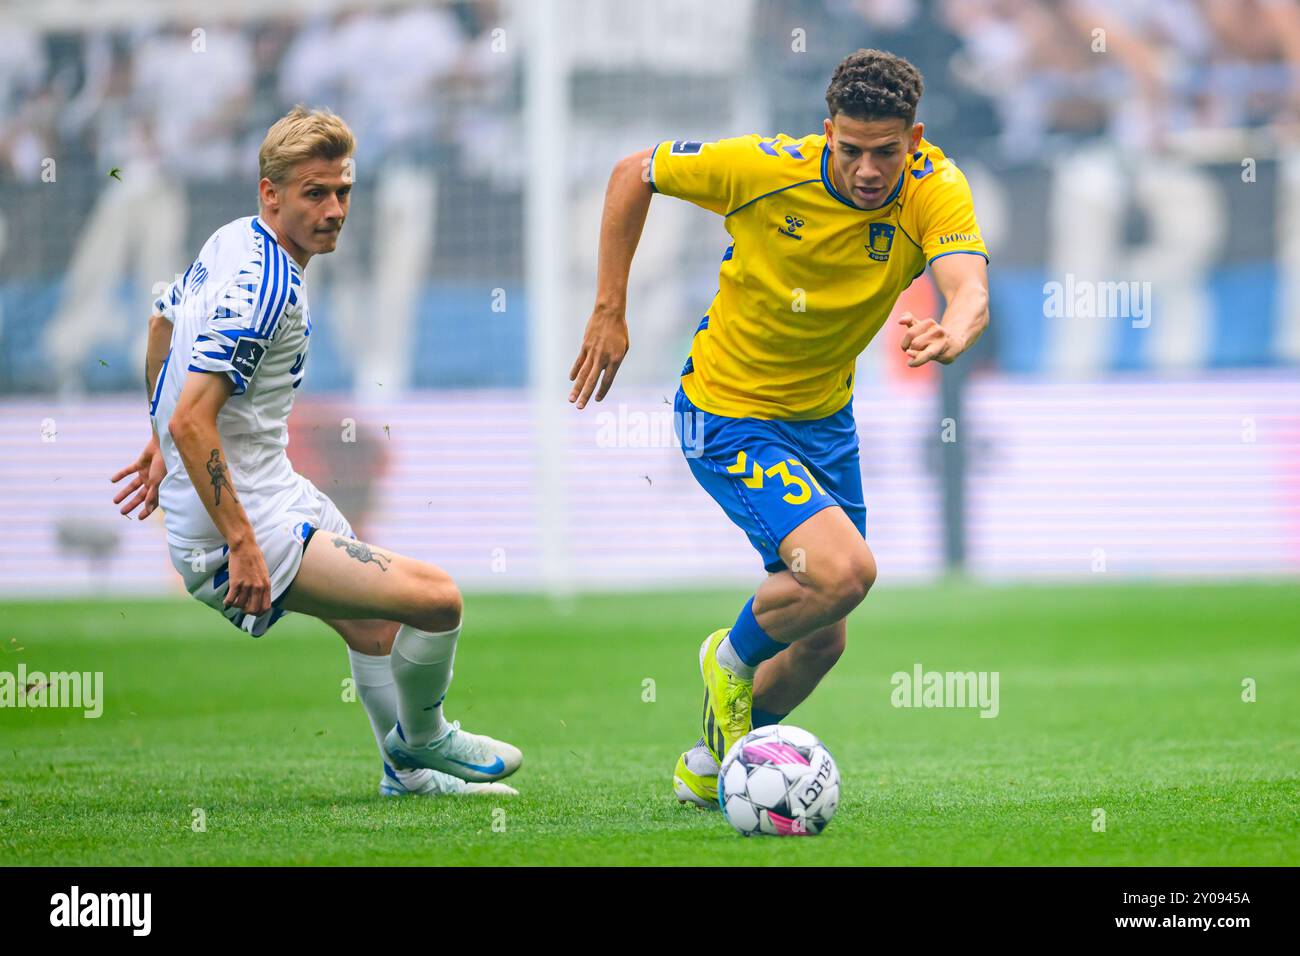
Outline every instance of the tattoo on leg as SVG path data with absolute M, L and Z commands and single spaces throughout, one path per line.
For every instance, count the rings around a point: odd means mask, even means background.
M 361 563 L 374 563 L 379 566 L 380 570 L 386 572 L 388 568 L 386 562 L 391 562 L 391 557 L 372 550 L 369 546 L 361 542 L 335 537 L 333 541 L 335 547 L 345 549 L 347 555 Z
M 239 501 L 226 473 L 226 467 L 221 458 L 220 449 L 213 449 L 206 467 L 211 479 L 211 483 L 214 493 L 214 506 L 219 506 L 222 487 L 228 491 L 231 500 Z

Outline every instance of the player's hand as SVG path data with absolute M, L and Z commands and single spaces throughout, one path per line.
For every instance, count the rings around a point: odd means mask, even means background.
M 964 346 L 951 335 L 934 318 L 918 319 L 909 312 L 904 312 L 897 322 L 906 329 L 900 344 L 902 349 L 909 357 L 908 367 L 918 367 L 932 360 L 948 365 L 964 350 Z
M 256 616 L 266 613 L 271 608 L 271 583 L 262 553 L 255 543 L 250 541 L 247 545 L 231 548 L 229 555 L 229 589 L 224 602 L 226 607 L 237 606 L 247 614 Z
M 595 390 L 595 401 L 601 401 L 606 396 L 629 347 L 628 333 L 625 316 L 622 311 L 596 308 L 587 323 L 580 351 L 571 369 L 569 380 L 575 383 L 568 398 L 571 403 L 576 402 L 578 410 L 584 408 Z
M 126 517 L 139 506 L 144 505 L 138 516 L 139 520 L 145 520 L 158 506 L 158 489 L 166 473 L 166 464 L 155 433 L 137 460 L 112 476 L 111 481 L 117 483 L 129 475 L 134 476 L 132 481 L 115 496 L 114 503 L 122 505 L 120 513 Z

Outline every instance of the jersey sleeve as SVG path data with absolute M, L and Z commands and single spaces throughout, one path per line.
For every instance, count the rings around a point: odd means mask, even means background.
M 273 268 L 261 278 L 247 269 L 240 272 L 217 296 L 214 307 L 202 324 L 193 343 L 188 370 L 227 375 L 234 385 L 233 395 L 242 395 L 254 377 L 263 358 L 269 348 L 280 318 L 287 306 L 289 280 Z
M 761 136 L 751 135 L 709 142 L 687 141 L 665 141 L 656 146 L 651 156 L 649 178 L 652 186 L 658 192 L 688 201 L 725 216 L 762 193 L 763 161 L 776 153 L 765 154 L 761 148 Z
M 197 263 L 192 263 L 185 273 L 167 286 L 159 297 L 154 300 L 153 307 L 154 313 L 170 321 L 175 322 L 175 310 L 180 303 L 187 283 Z
M 924 184 L 917 197 L 917 227 L 923 252 L 928 265 L 943 256 L 957 253 L 978 254 L 988 260 L 989 256 L 976 219 L 970 187 L 963 173 L 954 164 L 948 163 L 933 174 L 930 182 Z

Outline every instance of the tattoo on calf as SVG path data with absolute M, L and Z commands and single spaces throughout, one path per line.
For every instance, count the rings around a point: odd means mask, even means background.
M 231 499 L 237 501 L 237 497 L 227 475 L 225 464 L 221 461 L 221 454 L 219 449 L 213 449 L 206 467 L 211 479 L 211 483 L 214 494 L 214 506 L 220 506 L 221 491 L 223 487 L 228 491 Z
M 335 547 L 345 549 L 347 555 L 361 563 L 376 563 L 382 572 L 388 570 L 387 563 L 391 561 L 391 557 L 372 550 L 368 545 L 358 541 L 351 541 L 337 537 L 333 541 Z

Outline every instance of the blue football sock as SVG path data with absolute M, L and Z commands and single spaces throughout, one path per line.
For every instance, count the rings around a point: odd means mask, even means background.
M 751 597 L 740 613 L 727 638 L 738 658 L 750 667 L 757 667 L 762 661 L 770 658 L 788 646 L 771 638 L 758 624 L 752 609 L 754 599 Z
M 756 708 L 751 709 L 752 727 L 756 729 L 760 727 L 778 724 L 788 716 L 788 714 L 779 714 Z

